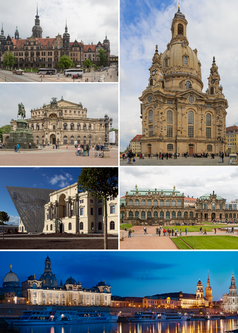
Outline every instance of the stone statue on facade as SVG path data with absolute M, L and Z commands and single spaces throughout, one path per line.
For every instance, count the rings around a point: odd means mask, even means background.
M 50 103 L 50 107 L 53 108 L 53 107 L 57 107 L 57 98 L 53 97 Z

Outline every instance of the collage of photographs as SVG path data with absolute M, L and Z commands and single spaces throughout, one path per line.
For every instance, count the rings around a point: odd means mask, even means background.
M 62 0 L 12 0 L 1 4 L 0 19 L 0 221 L 0 333 L 238 333 L 238 269 L 235 264 L 238 259 L 238 114 L 238 41 L 237 36 L 238 0 L 199 0 Z

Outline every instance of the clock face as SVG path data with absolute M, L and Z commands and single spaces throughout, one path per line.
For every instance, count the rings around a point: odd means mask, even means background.
M 150 96 L 147 98 L 147 102 L 151 102 L 152 100 L 152 96 Z
M 153 70 L 152 73 L 153 77 L 155 74 L 155 70 Z

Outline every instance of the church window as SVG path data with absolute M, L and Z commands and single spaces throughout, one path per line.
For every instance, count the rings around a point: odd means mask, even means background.
M 190 137 L 194 137 L 194 126 L 188 126 L 188 136 Z
M 211 138 L 211 114 L 207 113 L 209 114 L 206 114 L 206 138 Z
M 162 210 L 160 213 L 160 218 L 164 218 L 164 212 Z
M 153 125 L 149 125 L 149 137 L 152 137 L 153 135 Z
M 129 199 L 129 206 L 133 206 L 133 200 L 131 199 Z
M 139 206 L 139 200 L 137 198 L 135 201 L 135 206 Z
M 212 152 L 212 145 L 207 145 L 207 150 L 208 152 Z
M 173 100 L 167 100 L 167 104 L 173 104 Z
M 133 218 L 133 212 L 131 211 L 129 211 L 129 218 Z
M 185 85 L 186 89 L 188 89 L 192 88 L 191 82 L 190 81 L 186 81 Z
M 145 212 L 143 210 L 141 213 L 141 219 L 145 219 Z
M 147 218 L 151 218 L 151 212 L 149 210 L 147 213 Z
M 170 212 L 167 211 L 166 214 L 166 219 L 170 219 Z
M 139 218 L 139 212 L 137 210 L 135 213 L 135 218 Z
M 173 126 L 171 125 L 167 125 L 167 137 L 173 137 Z
M 153 123 L 153 110 L 150 110 L 149 113 L 149 123 Z
M 215 94 L 214 93 L 214 87 L 211 87 L 210 92 L 211 95 Z
M 151 200 L 147 200 L 147 206 L 151 206 L 152 205 L 152 201 Z
M 165 59 L 165 67 L 168 67 L 168 59 Z
M 209 114 L 206 114 L 206 126 L 211 126 L 211 114 L 207 113 Z
M 184 65 L 188 65 L 188 57 L 186 56 L 184 56 Z
M 158 218 L 158 212 L 156 211 L 154 211 L 154 218 Z
M 167 124 L 173 124 L 173 113 L 170 109 L 168 112 L 167 110 Z
M 167 144 L 167 151 L 173 151 L 173 144 Z
M 160 206 L 164 206 L 164 200 L 160 200 Z
M 192 104 L 194 103 L 194 98 L 191 94 L 188 99 L 189 103 Z
M 206 127 L 206 138 L 211 138 L 211 127 Z
M 182 24 L 178 24 L 178 35 L 183 35 L 183 25 Z

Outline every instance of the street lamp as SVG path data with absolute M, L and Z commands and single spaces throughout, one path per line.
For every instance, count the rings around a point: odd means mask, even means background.
M 105 131 L 105 138 L 104 147 L 104 151 L 109 151 L 108 142 L 108 130 L 109 126 L 112 126 L 113 119 L 108 117 L 106 114 L 104 117 L 104 119 L 100 119 L 100 125 L 101 127 L 104 121 Z

